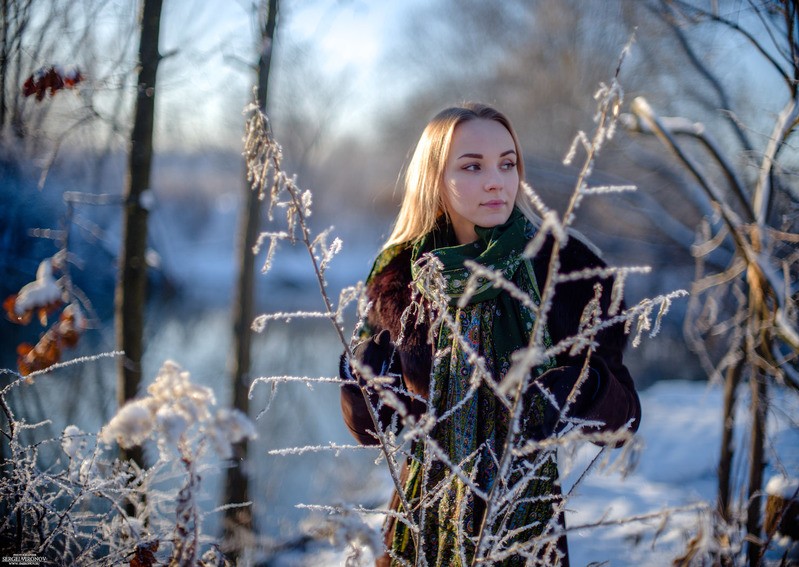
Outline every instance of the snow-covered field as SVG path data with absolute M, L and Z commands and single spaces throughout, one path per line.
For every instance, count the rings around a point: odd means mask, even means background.
M 674 558 L 684 552 L 688 540 L 695 536 L 704 519 L 699 512 L 692 510 L 680 512 L 674 509 L 714 503 L 716 487 L 715 471 L 717 465 L 721 427 L 721 388 L 697 382 L 671 381 L 658 383 L 640 394 L 644 415 L 638 435 L 643 444 L 637 468 L 624 478 L 613 468 L 614 458 L 608 467 L 598 467 L 580 485 L 570 501 L 567 522 L 570 530 L 569 541 L 571 564 L 575 566 L 594 564 L 622 567 L 671 565 Z M 787 421 L 799 414 L 799 406 L 795 398 L 789 402 L 776 396 L 770 429 L 782 460 L 780 464 L 771 463 L 766 472 L 766 480 L 782 469 L 794 475 L 799 469 L 799 431 Z M 327 548 L 286 555 L 276 562 L 281 567 L 344 565 L 349 550 Z M 573 457 L 571 471 L 564 475 L 564 489 L 568 490 L 598 450 L 593 447 L 584 447 Z M 673 511 L 666 522 L 659 517 L 638 521 L 615 522 L 668 509 Z M 572 528 L 601 521 L 611 524 L 600 528 Z

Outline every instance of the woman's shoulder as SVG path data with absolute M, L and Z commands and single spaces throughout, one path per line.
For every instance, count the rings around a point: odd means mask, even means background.
M 387 270 L 396 270 L 410 261 L 411 247 L 407 244 L 402 243 L 392 245 L 382 249 L 377 256 L 374 261 L 367 281 L 372 279 L 378 276 Z
M 568 227 L 565 232 L 567 237 L 567 243 L 560 251 L 561 264 L 567 263 L 570 269 L 577 269 L 602 267 L 606 265 L 602 257 L 602 252 L 590 239 L 572 227 Z M 526 220 L 525 235 L 528 240 L 533 239 L 540 230 L 543 223 L 542 219 L 536 215 L 525 213 Z M 548 232 L 537 258 L 547 263 L 555 244 L 555 238 L 552 232 Z
M 368 317 L 368 321 L 373 331 L 389 330 L 394 341 L 400 334 L 402 323 L 402 315 L 410 303 L 411 265 L 412 249 L 407 246 L 399 245 L 383 250 L 376 259 L 371 272 L 366 282 L 366 297 L 372 304 Z
M 602 257 L 601 251 L 586 237 L 581 233 L 573 229 L 569 229 L 568 234 L 568 241 L 561 253 L 562 263 L 566 268 L 566 262 L 573 263 L 572 269 L 577 269 L 601 267 L 605 267 L 606 264 Z
M 380 252 L 374 262 L 366 283 L 368 295 L 373 299 L 379 296 L 405 289 L 411 281 L 411 265 L 412 247 L 406 244 L 399 244 L 388 247 Z
M 605 267 L 606 263 L 602 258 L 601 251 L 586 237 L 576 230 L 570 229 L 566 232 L 568 237 L 566 245 L 560 251 L 559 258 L 561 266 L 561 272 L 568 272 L 591 268 Z M 555 237 L 550 233 L 546 238 L 539 254 L 536 257 L 541 261 L 548 262 L 555 244 Z

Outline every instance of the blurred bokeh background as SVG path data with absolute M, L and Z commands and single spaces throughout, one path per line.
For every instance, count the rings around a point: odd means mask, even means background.
M 626 104 L 642 95 L 659 114 L 701 123 L 724 151 L 739 161 L 741 129 L 760 148 L 784 100 L 780 77 L 745 37 L 730 28 L 687 16 L 672 3 L 649 0 L 502 0 L 405 0 L 397 3 L 360 0 L 281 0 L 275 41 L 260 46 L 258 29 L 263 7 L 243 0 L 167 0 L 162 17 L 150 217 L 144 375 L 151 378 L 166 358 L 175 359 L 226 402 L 237 228 L 246 187 L 242 155 L 243 109 L 252 101 L 258 52 L 269 46 L 273 57 L 267 108 L 275 136 L 283 146 L 286 170 L 314 194 L 312 225 L 317 232 L 330 226 L 345 245 L 327 274 L 331 296 L 364 278 L 400 204 L 397 178 L 426 121 L 441 107 L 471 99 L 495 105 L 510 117 L 520 135 L 530 182 L 550 207 L 562 212 L 573 190 L 580 163 L 566 167 L 562 162 L 577 132 L 592 130 L 596 89 L 613 78 L 624 46 L 633 39 L 619 74 Z M 23 3 L 4 2 L 3 114 L 0 118 L 0 297 L 4 298 L 34 278 L 39 261 L 54 254 L 68 234 L 71 277 L 90 305 L 91 328 L 72 355 L 113 351 L 113 295 L 120 241 L 121 207 L 112 201 L 106 205 L 68 204 L 64 194 L 122 195 L 136 84 L 137 2 L 98 0 L 32 2 L 24 35 L 11 36 Z M 691 285 L 695 268 L 691 248 L 701 219 L 714 211 L 696 195 L 696 183 L 656 139 L 620 128 L 599 156 L 590 184 L 637 185 L 638 192 L 586 197 L 577 213 L 576 227 L 599 246 L 610 265 L 651 265 L 653 274 L 627 279 L 627 303 Z M 334 395 L 313 396 L 284 387 L 279 401 L 258 425 L 262 435 L 254 452 L 264 457 L 258 490 L 280 513 L 259 516 L 267 532 L 297 522 L 284 485 L 275 480 L 291 476 L 299 461 L 265 457 L 267 449 L 307 443 L 294 435 L 299 426 L 311 439 L 347 441 Z M 33 422 L 58 414 L 54 436 L 65 423 L 102 424 L 116 411 L 114 363 L 59 370 L 57 378 L 15 392 L 14 405 Z M 252 375 L 336 376 L 340 346 L 329 322 L 272 323 L 255 340 Z M 627 361 L 640 389 L 668 379 L 698 380 L 707 378 L 683 337 L 684 303 L 676 302 L 659 337 L 627 352 Z M 322 309 L 319 291 L 305 252 L 281 245 L 271 272 L 257 279 L 256 312 Z M 35 70 L 53 64 L 80 68 L 82 83 L 41 101 L 21 95 L 22 84 Z M 0 368 L 15 368 L 17 343 L 36 340 L 41 329 L 16 325 L 0 320 Z M 695 1 L 747 29 L 763 16 L 743 0 Z M 307 476 L 292 481 L 324 491 L 328 460 L 300 465 Z M 711 177 L 723 175 L 710 159 L 698 158 Z M 256 388 L 253 408 L 263 405 L 267 392 Z M 714 258 L 721 267 L 729 258 L 722 246 Z M 363 488 L 354 473 L 349 489 Z M 795 165 L 796 153 L 783 158 Z

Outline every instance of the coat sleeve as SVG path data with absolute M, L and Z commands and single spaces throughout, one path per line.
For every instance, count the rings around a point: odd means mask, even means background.
M 375 424 L 366 404 L 370 404 L 378 420 L 381 430 L 385 430 L 391 426 L 397 410 L 381 401 L 379 394 L 357 375 L 345 352 L 340 359 L 339 374 L 344 383 L 341 387 L 340 400 L 344 422 L 355 439 L 361 444 L 370 445 L 378 444 L 379 440 L 375 434 Z M 394 378 L 392 382 L 381 387 L 391 389 L 396 400 L 405 406 L 405 411 L 415 415 L 423 411 L 418 400 L 412 399 L 404 386 L 400 357 L 391 341 L 389 332 L 385 330 L 362 341 L 352 349 L 352 356 L 357 358 L 361 364 L 369 366 L 375 376 Z
M 621 350 L 600 346 L 591 357 L 590 366 L 597 371 L 600 377 L 599 387 L 592 401 L 588 406 L 584 415 L 586 419 L 603 423 L 600 431 L 617 431 L 628 427 L 631 432 L 637 431 L 640 424 L 641 414 L 640 401 L 631 376 L 627 368 L 623 363 Z
M 379 441 L 375 434 L 375 425 L 367 404 L 371 405 L 383 431 L 389 425 L 395 412 L 393 409 L 381 403 L 379 394 L 368 386 L 354 369 L 349 358 L 349 353 L 345 352 L 340 358 L 339 375 L 344 382 L 341 387 L 341 407 L 345 424 L 358 442 L 365 445 L 376 445 Z M 399 357 L 394 356 L 394 347 L 386 330 L 371 336 L 367 335 L 351 349 L 352 355 L 362 364 L 370 367 L 375 376 L 390 376 L 398 374 Z
M 407 248 L 399 251 L 389 262 L 373 273 L 367 281 L 366 294 L 372 305 L 366 321 L 358 334 L 359 340 L 351 349 L 353 358 L 370 367 L 375 376 L 391 377 L 393 382 L 380 387 L 389 388 L 408 413 L 417 417 L 425 412 L 426 404 L 421 400 L 426 394 L 426 385 L 429 380 L 429 353 L 426 358 L 420 345 L 426 337 L 426 333 L 417 329 L 401 332 L 403 314 L 410 302 L 410 260 L 411 250 Z M 380 427 L 384 430 L 394 422 L 396 409 L 381 403 L 380 396 L 357 376 L 345 354 L 342 358 L 339 371 L 341 379 L 345 381 L 341 388 L 341 406 L 345 423 L 356 440 L 363 444 L 377 444 L 378 440 L 374 433 L 375 426 L 366 403 L 374 408 Z M 402 348 L 398 348 L 394 342 L 403 334 Z M 397 427 L 402 425 L 397 418 Z
M 600 431 L 618 431 L 628 428 L 633 432 L 637 431 L 641 417 L 641 406 L 634 382 L 622 359 L 627 340 L 623 322 L 599 332 L 596 338 L 596 346 L 588 364 L 598 378 L 584 398 L 578 417 L 601 423 Z M 600 302 L 603 317 L 607 317 L 611 303 L 612 278 L 592 278 L 561 283 L 556 286 L 548 327 L 554 343 L 574 335 L 578 332 L 583 311 L 594 296 L 594 287 L 598 282 L 602 287 Z M 578 272 L 587 267 L 601 267 L 605 264 L 586 246 L 575 238 L 570 238 L 569 243 L 561 252 L 561 273 Z M 567 352 L 557 357 L 558 366 L 581 367 L 584 362 L 585 352 L 572 355 Z M 546 275 L 545 271 L 536 269 L 536 279 Z M 551 251 L 551 242 L 546 252 L 547 259 Z

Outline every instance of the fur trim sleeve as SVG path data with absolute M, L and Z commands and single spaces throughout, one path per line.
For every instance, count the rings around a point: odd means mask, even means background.
M 368 299 L 372 302 L 372 309 L 369 314 L 368 321 L 376 333 L 385 330 L 389 331 L 392 342 L 396 347 L 405 384 L 409 391 L 422 397 L 428 396 L 432 356 L 428 338 L 429 327 L 426 323 L 417 324 L 414 317 L 410 318 L 403 328 L 403 315 L 411 304 L 412 296 L 410 267 L 411 257 L 411 248 L 400 253 L 384 268 L 370 279 L 366 291 Z

